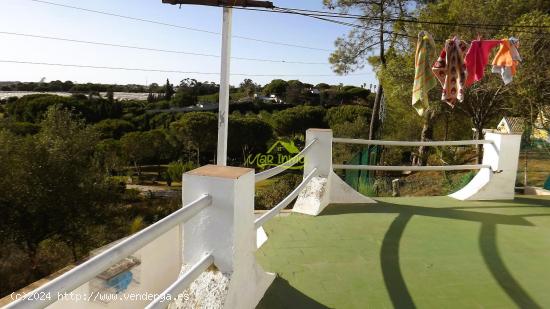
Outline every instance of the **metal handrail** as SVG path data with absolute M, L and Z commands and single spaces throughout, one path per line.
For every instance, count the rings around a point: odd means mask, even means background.
M 306 146 L 302 151 L 295 156 L 284 163 L 268 170 L 255 174 L 255 183 L 272 177 L 277 175 L 298 163 L 301 156 L 302 156 L 309 150 L 312 145 L 318 141 L 317 139 L 313 139 L 311 143 Z
M 345 138 L 333 138 L 333 143 L 355 144 L 368 145 L 400 146 L 449 146 L 472 145 L 489 144 L 493 144 L 493 141 L 489 140 L 475 140 L 453 141 L 394 141 L 372 140 L 368 140 Z
M 477 170 L 485 168 L 491 168 L 491 165 L 458 165 L 436 166 L 387 166 L 365 165 L 345 165 L 335 164 L 332 169 L 349 170 L 361 170 L 384 171 L 443 171 L 466 170 Z
M 214 257 L 211 253 L 207 254 L 195 264 L 189 270 L 184 273 L 182 277 L 177 280 L 164 291 L 153 300 L 145 309 L 163 309 L 167 307 L 170 303 L 176 299 L 179 294 L 180 294 L 209 267 L 214 264 Z
M 270 210 L 254 221 L 255 227 L 257 229 L 263 225 L 266 222 L 275 216 L 296 198 L 300 192 L 308 183 L 313 177 L 318 169 L 314 168 L 303 180 L 289 195 L 278 204 Z
M 4 309 L 11 309 L 16 308 L 27 309 L 44 308 L 58 300 L 57 295 L 70 292 L 92 279 L 107 269 L 135 252 L 178 225 L 187 221 L 212 203 L 211 196 L 204 194 L 184 207 L 168 216 L 131 236 L 127 238 L 115 245 L 49 282 L 34 290 L 24 297 L 7 305 Z M 41 297 L 44 295 L 49 295 L 52 297 Z

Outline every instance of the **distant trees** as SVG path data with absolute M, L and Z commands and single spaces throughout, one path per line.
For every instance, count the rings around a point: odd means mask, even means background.
M 240 117 L 231 115 L 229 118 L 229 131 L 228 146 L 229 155 L 234 158 L 242 157 L 242 162 L 244 162 L 249 154 L 264 152 L 267 144 L 273 137 L 273 130 L 269 123 L 256 117 Z
M 256 92 L 259 88 L 259 86 L 250 79 L 245 79 L 239 86 L 240 90 L 245 93 L 248 98 L 252 98 Z
M 138 176 L 141 176 L 141 165 L 154 155 L 154 150 L 151 146 L 152 142 L 151 134 L 148 132 L 130 132 L 122 137 L 120 140 L 121 147 L 123 154 L 127 161 L 133 165 Z
M 335 125 L 340 124 L 347 122 L 354 122 L 358 120 L 367 124 L 371 115 L 372 110 L 368 107 L 355 105 L 345 105 L 338 107 L 334 107 L 327 110 L 326 115 L 326 120 L 329 126 L 331 127 Z
M 293 108 L 287 109 L 274 114 L 274 126 L 276 131 L 279 135 L 288 136 L 304 135 L 306 130 L 310 128 L 326 128 L 325 115 L 326 111 L 323 107 L 302 106 L 298 106 Z
M 105 119 L 95 124 L 94 127 L 100 134 L 101 139 L 106 139 L 110 138 L 119 139 L 125 134 L 129 132 L 135 131 L 134 125 L 128 121 L 120 119 Z
M 89 99 L 86 97 L 72 96 L 74 97 L 64 97 L 48 94 L 33 94 L 21 98 L 7 105 L 8 115 L 18 121 L 37 123 L 41 121 L 44 115 L 50 106 L 58 106 L 67 109 L 69 109 L 75 113 L 80 114 L 89 122 L 96 122 L 106 118 L 117 118 L 121 116 L 122 110 L 121 102 L 113 102 L 100 98 Z
M 201 160 L 201 152 L 212 154 L 215 152 L 217 140 L 217 126 L 218 120 L 215 114 L 206 112 L 192 112 L 186 114 L 179 120 L 171 124 L 171 130 L 177 141 L 196 151 L 197 164 L 200 164 Z
M 171 85 L 168 78 L 167 80 L 164 89 L 164 99 L 170 101 L 175 93 L 172 83 Z
M 264 94 L 269 95 L 273 94 L 280 98 L 284 99 L 286 94 L 287 88 L 289 86 L 287 82 L 281 79 L 274 79 L 276 80 L 272 80 L 269 84 L 265 85 L 263 90 Z
M 95 151 L 94 158 L 97 168 L 102 170 L 109 175 L 114 175 L 125 167 L 127 163 L 125 155 L 120 141 L 110 138 L 101 141 L 96 145 L 96 149 Z

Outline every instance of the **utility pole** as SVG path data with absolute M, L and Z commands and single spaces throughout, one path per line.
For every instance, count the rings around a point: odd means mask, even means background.
M 251 7 L 274 8 L 273 3 L 268 1 L 246 0 L 162 0 L 162 3 L 177 5 L 187 4 L 192 5 L 219 6 L 223 6 L 222 46 L 221 59 L 219 103 L 218 124 L 218 140 L 216 161 L 217 159 L 217 165 L 223 166 L 227 166 L 227 152 L 229 104 L 230 59 L 231 55 L 232 7 Z

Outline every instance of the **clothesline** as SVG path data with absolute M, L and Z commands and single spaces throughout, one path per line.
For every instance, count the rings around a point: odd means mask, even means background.
M 418 35 L 418 41 L 415 56 L 415 76 L 412 95 L 412 105 L 421 116 L 429 105 L 428 92 L 436 86 L 438 81 L 442 88 L 441 100 L 453 107 L 457 101 L 462 102 L 464 98 L 464 90 L 483 78 L 489 55 L 493 48 L 501 46 L 492 62 L 492 73 L 500 74 L 505 85 L 512 81 L 521 60 L 518 50 L 519 46 L 519 39 L 512 37 L 500 40 L 484 40 L 479 37 L 470 44 L 456 37 L 446 40 L 444 46 L 435 62 L 436 48 L 434 40 L 429 32 L 421 31 Z

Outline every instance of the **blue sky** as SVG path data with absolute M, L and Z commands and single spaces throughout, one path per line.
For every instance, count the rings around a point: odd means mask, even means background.
M 106 16 L 25 0 L 0 0 L 1 5 L 0 31 L 67 38 L 219 55 L 221 46 L 221 36 Z M 3 46 L 0 50 L 0 60 L 9 60 L 140 68 L 202 72 L 219 72 L 219 58 L 202 57 L 126 49 L 12 36 L 0 34 Z M 376 83 L 375 77 L 370 68 L 353 73 L 365 75 L 338 76 L 332 72 L 328 63 L 329 51 L 310 50 L 255 42 L 233 38 L 232 56 L 325 63 L 320 65 L 273 63 L 232 60 L 232 73 L 258 74 L 295 74 L 299 76 L 249 77 L 256 82 L 264 84 L 274 78 L 296 79 L 315 84 L 321 82 L 350 84 L 355 85 Z M 332 50 L 337 37 L 348 32 L 349 28 L 301 16 L 238 10 L 234 10 L 233 21 L 233 35 L 297 44 Z M 162 4 L 160 0 L 100 0 L 88 1 L 66 0 L 47 0 L 52 2 L 153 20 L 221 33 L 221 8 L 193 6 L 184 6 L 180 9 L 176 6 Z M 0 80 L 38 81 L 44 76 L 48 81 L 57 79 L 81 82 L 128 83 L 142 84 L 155 82 L 162 83 L 168 78 L 175 83 L 186 77 L 219 82 L 219 75 L 119 71 L 82 68 L 72 68 L 0 63 Z M 275 6 L 311 9 L 323 9 L 321 0 L 274 0 Z M 231 84 L 239 84 L 246 76 L 236 75 L 231 78 Z M 332 76 L 314 77 L 299 77 L 300 74 L 328 74 Z

